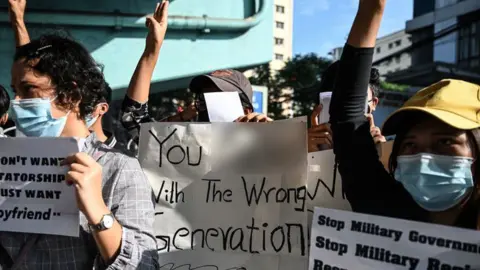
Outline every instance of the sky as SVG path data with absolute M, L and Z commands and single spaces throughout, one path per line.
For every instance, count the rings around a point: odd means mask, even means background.
M 293 43 L 293 54 L 317 53 L 321 56 L 326 56 L 333 48 L 343 46 L 355 16 L 358 6 L 358 0 L 294 0 L 294 20 Z M 413 17 L 413 0 L 388 0 L 381 27 L 379 34 L 380 37 L 405 28 L 405 22 Z

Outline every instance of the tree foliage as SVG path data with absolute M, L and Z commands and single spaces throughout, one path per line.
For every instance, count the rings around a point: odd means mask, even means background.
M 318 104 L 318 91 L 320 79 L 323 72 L 331 63 L 330 59 L 320 57 L 315 54 L 297 55 L 286 62 L 284 67 L 276 74 L 272 74 L 268 64 L 260 66 L 255 69 L 255 74 L 250 80 L 252 84 L 268 86 L 269 100 L 268 112 L 269 116 L 275 119 L 282 119 L 286 117 L 281 114 L 283 113 L 282 102 L 293 101 L 293 106 L 294 116 L 310 115 L 315 105 Z M 293 94 L 282 94 L 284 89 L 293 89 Z

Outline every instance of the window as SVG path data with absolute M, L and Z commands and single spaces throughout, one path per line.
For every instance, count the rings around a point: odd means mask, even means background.
M 395 59 L 395 60 L 398 65 L 401 61 L 401 56 L 396 56 Z
M 381 53 L 381 47 L 377 47 L 376 50 L 377 55 L 378 54 Z
M 393 43 L 389 43 L 388 47 L 390 48 L 388 49 L 392 49 L 393 47 Z
M 457 46 L 459 64 L 461 67 L 470 68 L 477 68 L 479 64 L 480 56 L 480 21 L 476 21 L 469 24 L 461 28 L 459 32 L 458 47 Z
M 279 13 L 285 13 L 285 7 L 280 5 L 276 5 L 276 12 Z
M 435 0 L 435 8 L 438 9 L 451 5 L 455 4 L 458 1 L 456 0 Z
M 275 60 L 282 60 L 283 62 L 283 55 L 281 54 L 275 54 Z
M 275 41 L 275 45 L 283 45 L 284 43 L 284 39 L 282 38 L 276 38 L 274 39 Z
M 401 40 L 397 40 L 396 42 L 395 40 L 395 46 L 397 47 L 401 46 L 402 41 Z
M 283 29 L 284 29 L 284 23 L 279 21 L 276 21 L 276 28 Z

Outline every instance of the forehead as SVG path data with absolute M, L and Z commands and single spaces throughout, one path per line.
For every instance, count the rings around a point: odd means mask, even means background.
M 17 86 L 21 84 L 29 84 L 40 87 L 44 86 L 48 86 L 51 84 L 51 80 L 49 76 L 43 75 L 36 71 L 30 66 L 36 62 L 28 63 L 22 60 L 17 60 L 19 61 L 14 62 L 12 66 L 12 72 L 11 70 L 12 78 L 12 82 L 11 80 L 12 85 Z
M 420 133 L 424 134 L 429 133 L 434 134 L 432 133 L 453 134 L 461 134 L 466 132 L 457 129 L 433 117 L 429 116 L 421 117 L 419 121 L 413 125 L 408 132 L 407 135 L 415 135 Z

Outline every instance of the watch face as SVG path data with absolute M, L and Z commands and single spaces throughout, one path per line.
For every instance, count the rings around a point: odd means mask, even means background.
M 104 215 L 102 222 L 104 227 L 107 228 L 107 229 L 112 227 L 114 222 L 114 220 L 112 216 L 110 215 L 106 215 L 105 217 Z

